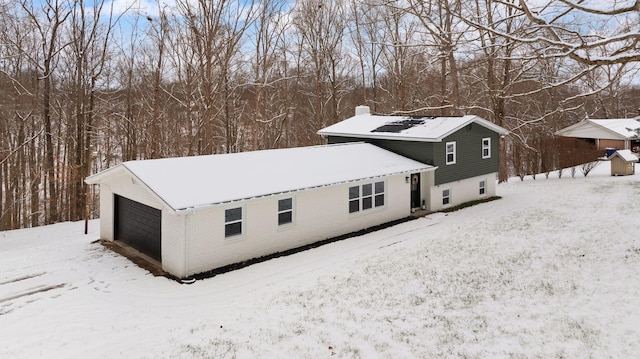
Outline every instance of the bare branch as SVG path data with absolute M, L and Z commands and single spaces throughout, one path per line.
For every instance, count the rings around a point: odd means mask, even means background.
M 572 9 L 575 9 L 584 12 L 596 15 L 619 15 L 635 11 L 640 12 L 640 1 L 636 1 L 633 5 L 626 7 L 622 7 L 617 9 L 609 10 L 603 10 L 591 8 L 580 5 L 584 0 L 581 0 L 576 3 L 568 0 L 558 0 L 563 3 Z

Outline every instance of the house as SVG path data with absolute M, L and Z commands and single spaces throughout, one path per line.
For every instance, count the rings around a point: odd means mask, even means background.
M 624 149 L 636 151 L 640 151 L 640 117 L 629 119 L 585 119 L 577 123 L 560 130 L 555 133 L 558 136 L 578 138 L 585 140 L 596 145 L 598 149 L 604 151 L 609 148 L 616 149 Z
M 228 265 L 302 246 L 326 239 L 404 218 L 410 216 L 411 186 L 409 178 L 432 178 L 435 167 L 367 143 L 354 143 L 202 156 L 125 162 L 87 178 L 85 183 L 100 185 L 100 235 L 102 239 L 126 243 L 158 261 L 164 271 L 178 278 L 184 278 Z M 489 155 L 497 155 L 491 147 Z M 491 186 L 488 180 L 486 187 L 488 192 Z
M 620 176 L 631 175 L 635 174 L 635 164 L 639 159 L 637 155 L 629 150 L 618 150 L 608 157 L 608 160 L 611 161 L 611 176 Z
M 479 117 L 470 115 L 455 117 L 401 116 L 373 115 L 367 106 L 358 106 L 355 116 L 320 130 L 319 134 L 327 138 L 329 144 L 334 144 L 364 141 L 436 168 L 435 170 L 412 175 L 412 194 L 411 207 L 435 211 L 467 202 L 493 196 L 496 192 L 496 181 L 499 165 L 499 140 L 508 133 L 505 129 Z

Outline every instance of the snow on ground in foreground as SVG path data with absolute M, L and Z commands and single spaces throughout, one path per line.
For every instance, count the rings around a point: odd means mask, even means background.
M 430 358 L 453 357 L 480 358 L 634 358 L 640 353 L 640 243 L 637 221 L 640 210 L 640 176 L 610 177 L 608 163 L 603 163 L 585 178 L 579 172 L 573 180 L 567 170 L 562 178 L 513 180 L 497 187 L 502 199 L 448 214 L 436 214 L 387 229 L 263 263 L 187 285 L 152 276 L 121 257 L 92 242 L 98 238 L 96 221 L 90 223 L 90 235 L 82 235 L 83 223 L 66 223 L 34 229 L 0 232 L 0 358 L 280 358 Z

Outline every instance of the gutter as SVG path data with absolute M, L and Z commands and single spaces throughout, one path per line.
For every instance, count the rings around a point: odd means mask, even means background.
M 438 166 L 425 165 L 429 166 L 418 169 L 408 170 L 388 174 L 355 179 L 332 183 L 303 188 L 281 191 L 282 192 L 271 193 L 223 201 L 176 209 L 169 207 L 176 215 L 180 215 L 187 216 L 199 210 L 210 208 L 221 205 L 230 203 L 234 203 L 253 199 L 269 197 L 282 194 L 299 192 L 326 187 L 331 187 L 348 183 L 399 175 L 420 172 L 429 172 L 437 170 Z
M 189 233 L 189 219 L 191 216 L 189 214 L 185 215 L 184 226 L 185 224 L 184 235 L 185 236 L 184 243 L 184 269 L 183 276 L 186 277 L 186 273 L 188 272 L 188 255 Z

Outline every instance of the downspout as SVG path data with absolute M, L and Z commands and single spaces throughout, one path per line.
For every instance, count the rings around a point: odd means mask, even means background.
M 189 219 L 191 216 L 190 212 L 189 214 L 184 215 L 185 220 L 184 239 L 184 266 L 183 277 L 186 277 L 186 274 L 188 270 L 188 254 L 189 232 Z

